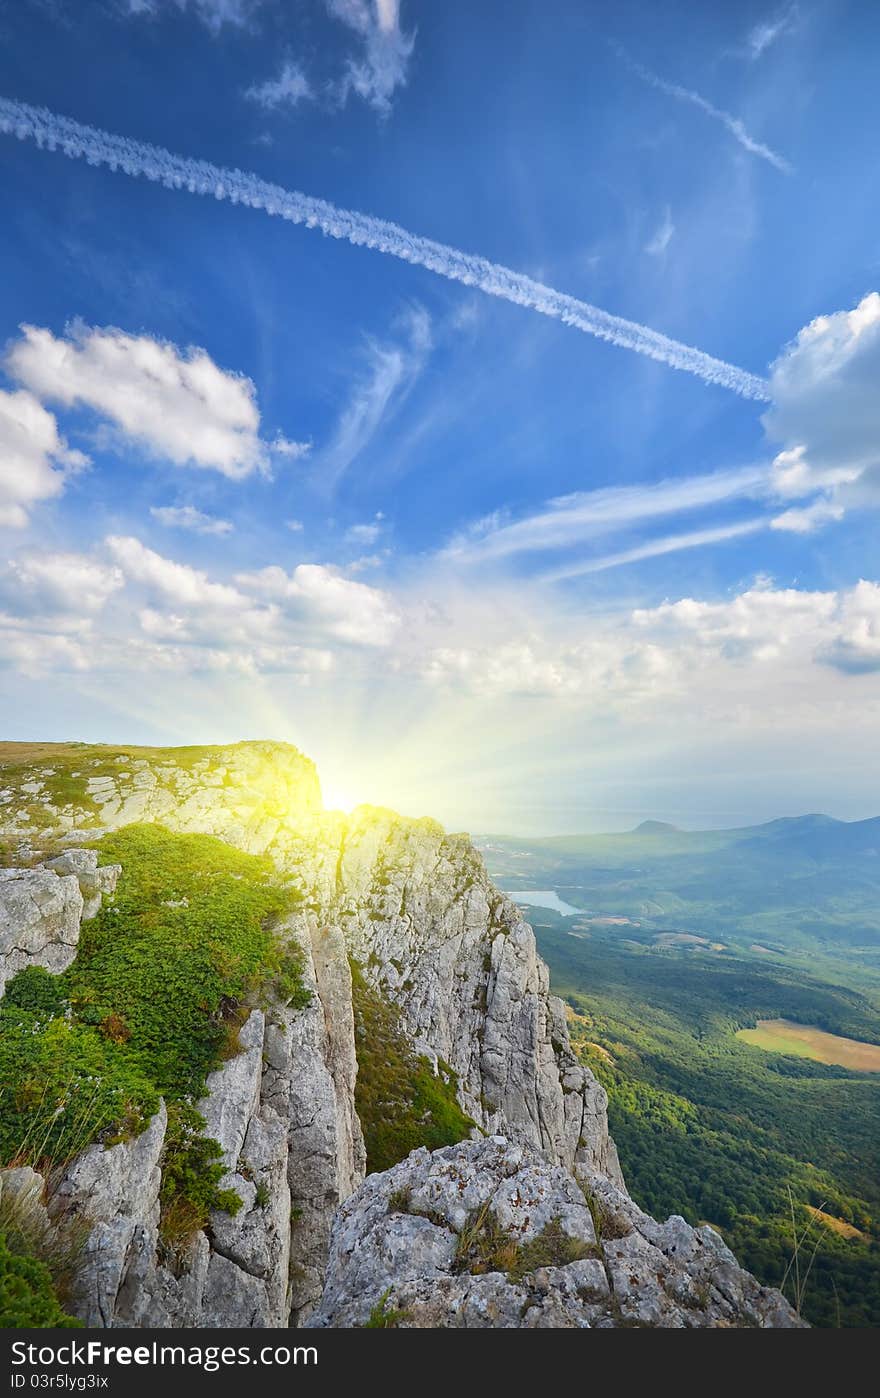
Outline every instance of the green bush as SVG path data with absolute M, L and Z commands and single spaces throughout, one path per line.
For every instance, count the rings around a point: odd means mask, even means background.
M 168 1122 L 164 1144 L 162 1164 L 160 1236 L 167 1252 L 178 1257 L 194 1233 L 206 1225 L 211 1210 L 217 1209 L 235 1215 L 243 1203 L 235 1190 L 219 1188 L 225 1169 L 222 1160 L 222 1150 L 217 1141 L 203 1135 L 205 1123 L 200 1114 L 187 1102 L 172 1102 L 168 1108 Z
M 19 1255 L 10 1249 L 4 1235 L 0 1232 L 0 1328 L 77 1328 L 82 1323 L 64 1312 L 54 1293 L 50 1272 L 44 1264 L 32 1258 Z
M 139 1132 L 159 1106 L 159 1095 L 150 1081 L 128 1057 L 92 1027 L 34 1013 L 3 1001 L 0 1010 L 0 1164 L 21 1163 L 35 1166 L 64 1163 L 104 1132 L 109 1136 Z
M 455 1096 L 456 1078 L 451 1069 L 441 1064 L 441 1075 L 435 1075 L 428 1060 L 414 1052 L 393 1007 L 367 983 L 359 966 L 352 962 L 352 971 L 358 1069 L 354 1099 L 365 1137 L 368 1171 L 385 1171 L 421 1145 L 432 1150 L 461 1141 L 469 1135 L 474 1123 L 464 1114 Z
M 176 834 L 154 825 L 128 826 L 104 838 L 100 847 L 103 860 L 120 862 L 125 870 L 116 895 L 83 930 L 77 957 L 64 979 L 76 1017 L 86 1023 L 105 1026 L 110 1018 L 128 1053 L 164 1095 L 197 1097 L 204 1092 L 206 1074 L 220 1061 L 227 1036 L 227 1024 L 236 1007 L 273 991 L 296 1006 L 306 1003 L 298 948 L 282 945 L 269 925 L 290 909 L 291 893 L 278 884 L 277 872 L 269 860 L 245 854 L 210 836 Z
M 4 1001 L 4 1006 L 13 1006 L 50 1018 L 62 1015 L 68 1007 L 61 980 L 40 966 L 31 966 L 22 970 L 7 983 Z

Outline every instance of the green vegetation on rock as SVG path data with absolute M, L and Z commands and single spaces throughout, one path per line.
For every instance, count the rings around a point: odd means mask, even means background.
M 100 846 L 102 862 L 121 862 L 124 871 L 116 894 L 82 930 L 77 957 L 65 973 L 55 977 L 39 967 L 26 968 L 9 982 L 0 1012 L 0 1166 L 25 1163 L 43 1171 L 65 1163 L 95 1140 L 108 1146 L 142 1131 L 165 1097 L 169 1116 L 163 1158 L 161 1237 L 169 1255 L 176 1256 L 214 1208 L 235 1213 L 241 1204 L 234 1190 L 220 1188 L 223 1169 L 219 1144 L 203 1135 L 205 1123 L 193 1105 L 205 1092 L 207 1074 L 237 1052 L 238 1029 L 252 1006 L 270 998 L 300 1007 L 308 1002 L 299 948 L 283 941 L 274 927 L 295 901 L 268 860 L 247 855 L 210 836 L 174 834 L 156 825 L 130 826 L 105 837 Z M 41 1281 L 41 1272 L 16 1271 L 15 1296 L 29 1277 Z
M 271 927 L 291 908 L 296 895 L 279 884 L 277 872 L 269 859 L 246 854 L 211 836 L 173 833 L 156 825 L 128 826 L 104 838 L 100 845 L 102 862 L 120 862 L 124 871 L 115 896 L 92 921 L 83 925 L 77 958 L 64 978 L 77 1020 L 100 1027 L 146 1073 L 162 1093 L 175 1097 L 203 1094 L 206 1075 L 223 1058 L 240 1011 L 272 991 L 294 1006 L 306 1003 L 299 949 L 282 943 Z
M 82 1322 L 65 1313 L 56 1296 L 50 1271 L 45 1264 L 11 1249 L 4 1234 L 0 1231 L 0 1328 L 78 1328 Z
M 433 1150 L 465 1140 L 474 1125 L 457 1103 L 455 1073 L 441 1062 L 436 1076 L 428 1059 L 415 1053 L 401 1026 L 396 1011 L 366 980 L 360 967 L 352 962 L 352 972 L 358 1066 L 355 1101 L 365 1138 L 368 1172 L 386 1171 L 420 1146 Z

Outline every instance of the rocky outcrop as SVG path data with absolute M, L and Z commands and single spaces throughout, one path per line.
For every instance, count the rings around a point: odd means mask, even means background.
M 407 1030 L 424 1052 L 449 1064 L 458 1077 L 461 1105 L 486 1133 L 502 1132 L 543 1152 L 548 1159 L 572 1168 L 575 1164 L 620 1179 L 616 1151 L 608 1136 L 605 1091 L 572 1053 L 563 1005 L 549 993 L 549 974 L 537 951 L 534 934 L 512 902 L 491 885 L 481 858 L 466 836 L 449 836 L 433 821 L 404 821 L 389 812 L 363 808 L 355 812 L 341 835 L 332 907 L 350 949 L 374 985 L 399 1007 Z
M 81 921 L 94 916 L 100 908 L 103 894 L 114 891 L 120 870 L 118 865 L 98 866 L 98 855 L 94 850 L 70 849 L 64 855 L 32 868 L 0 870 L 0 995 L 11 977 L 29 965 L 39 965 L 53 973 L 60 973 L 70 965 L 76 954 Z
M 435 1151 L 418 1150 L 389 1172 L 373 1176 L 342 1206 L 334 1225 L 325 1293 L 312 1327 L 361 1327 L 372 1317 L 403 1328 L 659 1328 L 799 1327 L 802 1323 L 780 1293 L 763 1287 L 742 1269 L 711 1227 L 692 1228 L 677 1216 L 660 1225 L 641 1212 L 627 1195 L 604 1177 L 573 1175 L 525 1147 L 497 1137 Z

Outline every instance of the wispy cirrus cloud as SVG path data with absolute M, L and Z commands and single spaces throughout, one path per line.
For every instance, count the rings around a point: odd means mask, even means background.
M 301 64 L 292 60 L 285 60 L 277 77 L 252 86 L 245 91 L 245 96 L 265 110 L 270 111 L 283 107 L 295 107 L 305 101 L 314 100 L 315 92 L 307 75 Z
M 241 28 L 249 24 L 263 0 L 120 0 L 120 6 L 123 12 L 133 16 L 155 17 L 165 11 L 192 12 L 216 35 L 227 25 Z
M 431 318 L 421 306 L 410 307 L 398 322 L 402 337 L 393 341 L 368 340 L 365 353 L 366 361 L 365 371 L 356 383 L 350 399 L 342 413 L 329 443 L 317 454 L 313 464 L 313 478 L 322 491 L 331 491 L 373 439 L 381 426 L 404 399 L 422 372 L 432 346 Z
M 770 528 L 771 521 L 764 516 L 750 520 L 654 538 L 631 548 L 582 560 L 565 567 L 550 571 L 542 575 L 543 582 L 558 582 L 611 569 L 617 567 L 691 549 L 726 542 Z
M 406 83 L 408 66 L 414 49 L 415 34 L 402 31 L 400 20 L 400 0 L 324 0 L 329 13 L 357 34 L 361 43 L 361 56 L 349 60 L 343 77 L 337 88 L 339 99 L 344 103 L 352 91 L 383 115 L 387 115 L 396 89 Z
M 255 175 L 172 154 L 161 148 L 123 138 L 15 100 L 0 98 L 0 131 L 58 152 L 71 159 L 81 159 L 136 178 L 147 178 L 169 188 L 240 204 L 376 251 L 425 268 L 449 280 L 527 308 L 591 335 L 697 376 L 747 398 L 766 402 L 769 393 L 764 379 L 638 323 L 614 315 L 486 259 L 408 232 L 397 225 L 270 184 Z
M 565 549 L 626 529 L 667 517 L 746 498 L 760 498 L 767 492 L 770 476 L 769 467 L 762 465 L 750 466 L 693 477 L 674 478 L 647 485 L 604 488 L 558 498 L 539 511 L 514 522 L 494 515 L 454 538 L 444 551 L 444 555 L 465 562 L 485 562 L 518 554 Z
M 231 521 L 209 515 L 190 505 L 183 506 L 167 506 L 151 507 L 150 512 L 151 516 L 163 525 L 202 535 L 221 537 L 226 536 L 233 532 L 234 526 Z
M 666 206 L 663 218 L 649 241 L 645 246 L 645 252 L 654 257 L 662 256 L 668 247 L 675 233 L 675 226 L 672 220 L 670 206 Z
M 748 153 L 764 160 L 782 173 L 792 175 L 795 169 L 787 159 L 750 134 L 742 120 L 716 105 L 697 91 L 666 80 L 636 61 L 621 46 L 613 45 L 615 51 L 629 69 L 650 87 L 678 101 L 695 107 L 723 126 L 738 143 Z
M 758 22 L 750 29 L 746 37 L 746 51 L 751 60 L 757 60 L 783 36 L 795 29 L 800 14 L 798 5 L 795 3 L 769 17 Z

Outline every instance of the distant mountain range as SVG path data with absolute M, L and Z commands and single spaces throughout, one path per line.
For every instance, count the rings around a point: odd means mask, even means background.
M 834 946 L 880 953 L 880 817 L 847 823 L 819 813 L 777 819 L 763 824 L 723 830 L 687 831 L 649 819 L 630 832 L 528 839 L 494 835 L 479 842 L 491 873 L 507 889 L 550 887 L 575 906 L 596 914 L 618 914 L 704 933 L 721 934 L 738 942 Z

